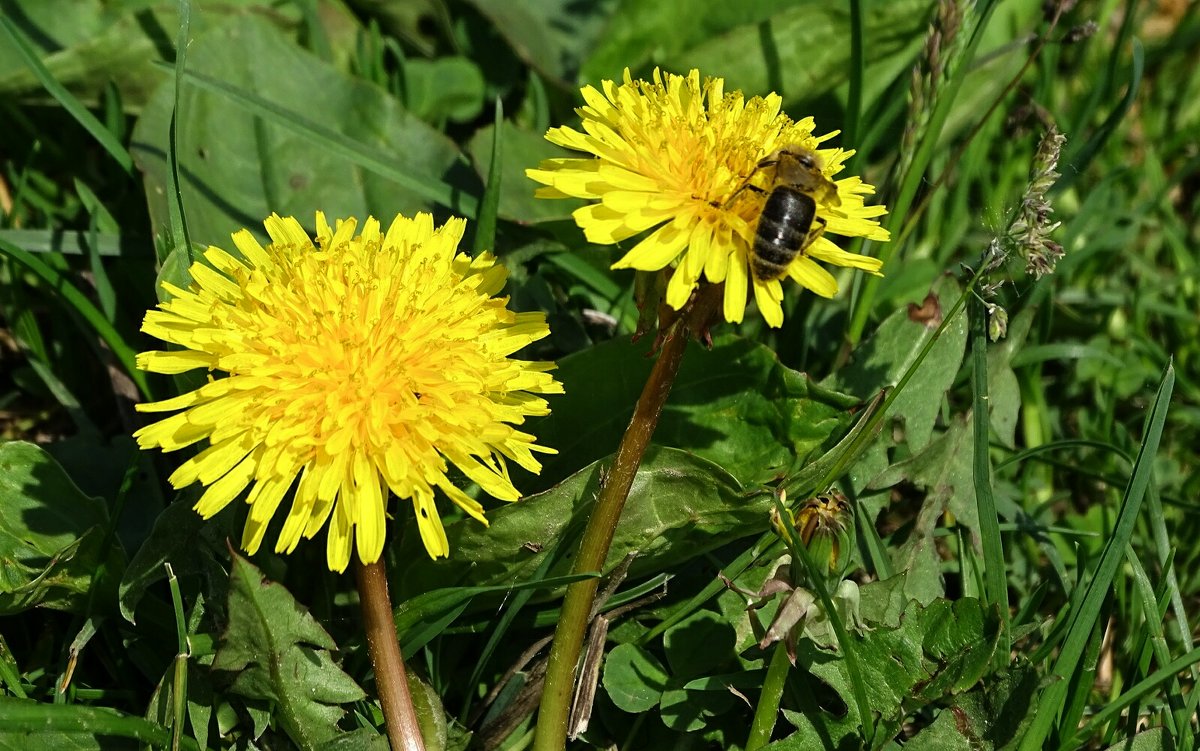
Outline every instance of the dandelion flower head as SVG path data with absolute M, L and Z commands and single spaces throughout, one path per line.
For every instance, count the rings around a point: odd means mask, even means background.
M 551 128 L 546 137 L 553 143 L 592 156 L 546 160 L 526 175 L 545 185 L 536 195 L 549 198 L 575 197 L 594 201 L 573 213 L 589 242 L 612 245 L 647 232 L 613 267 L 655 271 L 674 265 L 665 298 L 674 309 L 682 308 L 701 279 L 724 284 L 723 314 L 729 322 L 741 322 L 751 285 L 761 315 L 774 328 L 783 324 L 781 279 L 760 280 L 752 272 L 752 248 L 759 215 L 772 185 L 772 169 L 760 165 L 781 149 L 801 149 L 816 152 L 822 174 L 837 187 L 827 195 L 815 195 L 817 219 L 824 221 L 824 233 L 788 264 L 783 275 L 819 295 L 830 298 L 839 290 L 835 278 L 817 262 L 880 274 L 880 260 L 841 250 L 829 237 L 863 237 L 884 242 L 890 237 L 875 219 L 887 212 L 883 206 L 864 204 L 875 188 L 856 177 L 835 178 L 853 152 L 820 146 L 837 133 L 815 135 L 813 118 L 794 121 L 780 111 L 781 99 L 777 94 L 745 100 L 741 92 L 725 93 L 723 78 L 709 78 L 702 83 L 697 69 L 684 77 L 655 70 L 652 81 L 634 80 L 626 69 L 622 85 L 603 80 L 600 90 L 588 85 L 581 92 L 586 104 L 577 110 L 583 132 L 567 126 Z
M 468 514 L 486 524 L 483 507 L 450 481 L 451 465 L 493 497 L 512 502 L 520 497 L 507 472 L 507 459 L 534 473 L 541 469 L 534 452 L 554 453 L 517 428 L 527 416 L 548 414 L 548 403 L 538 395 L 562 392 L 549 373 L 554 364 L 509 359 L 514 352 L 549 333 L 543 314 L 510 312 L 498 297 L 507 273 L 488 252 L 473 259 L 456 251 L 466 223 L 456 218 L 435 229 L 431 215 L 397 216 L 385 234 L 376 219 L 338 221 L 333 229 L 318 212 L 315 243 L 296 219 L 273 215 L 264 223 L 271 242 L 264 247 L 245 229 L 232 236 L 240 256 L 213 246 L 192 267 L 189 289 L 163 284 L 172 298 L 146 314 L 142 331 L 180 348 L 139 354 L 138 367 L 165 375 L 206 368 L 209 382 L 188 394 L 137 407 L 146 412 L 180 411 L 135 433 L 140 447 L 175 451 L 205 440 L 208 445 L 183 463 L 169 478 L 176 489 L 199 482 L 205 489 L 195 508 L 207 519 L 244 493 L 250 508 L 240 544 L 251 554 L 259 548 L 273 515 L 295 487 L 275 548 L 286 553 L 327 526 L 327 561 L 331 570 L 344 571 L 354 549 L 363 563 L 378 561 L 383 548 L 388 491 L 413 503 L 419 531 L 430 556 L 448 556 L 449 544 L 434 501 L 436 488 Z

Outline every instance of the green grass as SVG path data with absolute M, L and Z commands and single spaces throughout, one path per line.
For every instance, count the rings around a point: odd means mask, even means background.
M 132 404 L 194 388 L 200 380 L 144 375 L 133 354 L 157 346 L 138 329 L 160 279 L 186 285 L 189 258 L 274 213 L 301 219 L 422 212 L 470 218 L 463 250 L 493 250 L 509 268 L 511 307 L 545 312 L 553 333 L 525 354 L 558 361 L 567 393 L 527 429 L 558 450 L 539 477 L 520 473 L 521 503 L 488 506 L 491 530 L 451 514 L 452 559 L 430 563 L 403 502 L 393 505 L 387 553 L 399 634 L 427 716 L 443 720 L 430 748 L 527 749 L 539 657 L 523 653 L 553 630 L 587 506 L 648 371 L 648 342 L 628 343 L 639 318 L 633 275 L 608 268 L 626 250 L 588 245 L 569 215 L 579 202 L 537 200 L 523 170 L 561 153 L 542 139 L 546 127 L 578 123 L 579 85 L 695 66 L 753 97 L 777 90 L 792 117 L 815 116 L 819 132 L 842 129 L 837 145 L 858 149 L 850 168 L 876 187 L 893 240 L 857 248 L 886 260 L 883 279 L 839 277 L 843 291 L 831 301 L 787 289 L 784 327 L 772 331 L 751 311 L 742 326 L 718 325 L 713 350 L 689 349 L 609 558 L 641 553 L 606 608 L 612 618 L 589 728 L 570 748 L 744 749 L 756 710 L 755 746 L 764 748 L 1183 749 L 1196 747 L 1200 560 L 1200 158 L 1200 12 L 1195 5 L 1083 0 L 1055 20 L 1034 0 L 972 3 L 956 25 L 942 20 L 935 83 L 919 107 L 908 107 L 914 64 L 927 74 L 935 2 L 666 3 L 190 3 L 15 0 L 0 6 L 0 532 L 0 746 L 103 748 L 111 742 L 185 748 L 387 747 L 351 579 L 327 571 L 322 537 L 289 555 L 235 556 L 244 503 L 205 523 L 190 509 L 198 494 L 165 483 L 180 457 L 139 452 L 129 435 L 145 423 Z M 787 551 L 767 523 L 778 485 L 794 503 L 834 485 L 854 501 L 859 609 L 797 627 L 794 667 L 758 645 L 782 598 L 747 613 L 744 592 L 758 592 Z M 1006 233 L 1026 191 L 1037 143 L 1052 122 L 1067 138 L 1049 198 L 1064 254 L 1054 273 L 1034 281 L 1019 261 L 984 269 L 988 243 Z M 1008 311 L 1007 337 L 989 338 L 986 303 Z M 833 591 L 817 583 L 813 601 L 833 606 Z M 802 586 L 813 561 L 787 574 Z

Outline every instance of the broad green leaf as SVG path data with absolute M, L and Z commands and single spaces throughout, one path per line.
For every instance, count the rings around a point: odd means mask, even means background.
M 205 521 L 192 508 L 196 493 L 189 491 L 182 494 L 183 498 L 167 506 L 155 520 L 154 527 L 126 568 L 119 586 L 119 605 L 122 616 L 132 623 L 139 603 L 147 588 L 166 577 L 164 564 L 170 563 L 176 575 L 181 577 L 203 572 L 216 573 L 221 567 L 205 549 L 214 546 L 224 547 L 222 541 L 225 533 L 237 534 L 227 528 L 229 516 L 225 515 L 212 520 Z
M 582 78 L 594 82 L 601 78 L 619 78 L 624 67 L 640 70 L 660 65 L 666 70 L 682 74 L 697 66 L 703 75 L 726 77 L 728 90 L 741 88 L 749 96 L 778 92 L 787 104 L 815 99 L 844 84 L 849 74 L 849 10 L 846 4 L 820 2 L 816 0 L 776 0 L 746 4 L 724 3 L 717 0 L 682 0 L 670 3 L 648 3 L 625 0 L 613 17 L 610 27 L 586 64 Z M 894 67 L 927 22 L 930 4 L 925 0 L 868 1 L 863 4 L 867 62 Z M 892 73 L 880 77 L 890 81 Z
M 885 386 L 893 386 L 899 381 L 941 322 L 943 313 L 949 311 L 962 292 L 958 284 L 952 277 L 942 277 L 936 283 L 922 306 L 909 305 L 907 309 L 898 310 L 882 322 L 872 337 L 855 351 L 853 362 L 823 382 L 833 388 L 867 398 Z M 921 450 L 930 440 L 945 393 L 953 382 L 962 363 L 966 345 L 966 316 L 958 316 L 933 347 L 913 378 L 895 400 L 890 417 L 903 423 L 908 448 L 914 452 Z
M 364 691 L 333 661 L 330 651 L 337 648 L 332 638 L 281 584 L 268 582 L 257 568 L 235 553 L 229 582 L 228 623 L 213 663 L 213 670 L 235 673 L 230 691 L 245 697 L 271 702 L 277 709 L 273 718 L 299 747 L 309 748 L 336 735 L 336 724 L 345 712 L 339 705 L 365 698 Z
M 351 732 L 340 734 L 329 740 L 319 744 L 315 747 L 317 751 L 391 751 L 391 747 L 387 739 L 386 735 L 382 735 L 370 728 L 360 728 Z
M 198 86 L 193 80 L 185 81 L 179 116 L 178 150 L 182 185 L 191 237 L 196 242 L 230 248 L 229 234 L 244 227 L 263 239 L 262 221 L 273 212 L 294 216 L 311 229 L 315 209 L 324 210 L 329 218 L 374 215 L 386 226 L 398 210 L 408 215 L 431 207 L 427 195 L 448 193 L 442 178 L 453 170 L 460 157 L 456 148 L 445 136 L 402 109 L 399 103 L 379 88 L 342 73 L 297 47 L 267 23 L 252 15 L 221 26 L 199 36 L 189 49 L 188 73 L 211 78 L 291 112 L 357 144 L 360 150 L 378 154 L 374 162 L 359 165 L 323 146 L 322 136 L 290 130 L 285 114 L 257 116 L 237 101 Z M 174 86 L 169 80 L 155 93 L 135 127 L 133 151 L 145 174 L 149 196 L 165 196 L 167 182 L 166 143 Z M 430 190 L 418 193 L 376 173 L 400 169 L 411 181 L 430 185 Z M 166 200 L 150 201 L 151 217 L 156 229 L 166 225 Z M 462 188 L 477 195 L 478 183 L 468 174 Z M 462 177 L 468 170 L 460 166 L 455 174 Z
M 945 696 L 964 692 L 976 684 L 988 671 L 1001 635 L 1002 625 L 997 605 L 986 610 L 979 599 L 966 598 L 955 601 L 937 600 L 924 611 L 923 616 L 927 625 L 922 645 L 925 655 L 939 665 L 936 675 L 920 687 L 920 696 L 931 703 Z
M 612 649 L 605 658 L 602 680 L 604 687 L 614 704 L 623 711 L 635 714 L 645 712 L 658 705 L 667 686 L 669 677 L 665 669 L 655 656 L 641 647 L 631 644 L 622 644 Z
M 865 684 L 870 711 L 878 716 L 877 726 L 887 735 L 896 731 L 907 714 L 927 703 L 939 701 L 973 686 L 987 668 L 998 641 L 1000 621 L 998 612 L 985 611 L 981 602 L 972 597 L 953 602 L 938 599 L 927 608 L 911 601 L 896 628 L 873 624 L 853 637 Z M 845 735 L 861 726 L 844 660 L 817 647 L 811 640 L 802 639 L 797 647 L 798 663 L 838 693 L 848 709 L 841 717 L 825 712 L 818 718 L 813 707 L 799 712 L 785 711 L 785 715 L 800 732 L 795 735 L 816 734 L 818 723 L 827 731 Z M 788 745 L 782 742 L 777 749 L 807 748 L 802 739 Z
M 0 445 L 0 608 L 0 614 L 14 614 L 37 606 L 76 612 L 83 606 L 98 569 L 106 565 L 115 576 L 124 564 L 124 556 L 115 538 L 109 538 L 105 547 L 105 534 L 108 524 L 107 510 L 102 500 L 84 495 L 51 456 L 38 446 L 23 442 L 10 442 Z
M 475 597 L 486 594 L 498 593 L 507 594 L 521 590 L 559 587 L 589 577 L 578 575 L 570 575 L 519 583 L 511 583 L 489 586 L 443 588 L 423 593 L 403 602 L 394 612 L 395 625 L 402 644 L 402 654 L 413 654 L 434 637 L 441 634 L 466 608 Z
M 708 610 L 700 610 L 666 631 L 663 638 L 667 661 L 670 667 L 672 679 L 676 682 L 685 682 L 699 676 L 721 672 L 736 665 L 737 659 L 734 651 L 736 635 L 733 626 L 716 613 Z
M 464 122 L 474 119 L 482 112 L 485 94 L 485 84 L 483 76 L 475 62 L 465 57 L 455 56 L 428 60 L 417 58 L 406 60 L 403 67 L 405 80 L 404 92 L 407 109 L 413 114 L 428 122 L 435 124 L 445 121 Z
M 581 156 L 548 142 L 542 133 L 535 133 L 518 127 L 510 122 L 505 122 L 502 127 L 503 147 L 500 164 L 502 183 L 505 187 L 499 198 L 499 217 L 522 223 L 533 223 L 549 221 L 571 221 L 571 213 L 585 204 L 580 198 L 553 199 L 535 198 L 534 193 L 540 185 L 526 176 L 525 169 L 535 168 L 545 159 Z M 494 125 L 481 127 L 472 137 L 467 147 L 483 181 L 488 179 L 487 171 L 491 154 Z M 575 242 L 582 243 L 582 236 Z
M 805 375 L 783 366 L 768 347 L 729 335 L 720 339 L 710 351 L 697 344 L 689 346 L 653 439 L 656 444 L 683 449 L 716 463 L 745 486 L 775 480 L 798 460 L 811 458 L 850 423 L 857 399 L 816 388 Z M 570 472 L 615 451 L 652 366 L 649 340 L 633 344 L 621 337 L 560 360 L 556 376 L 564 385 L 566 395 L 551 399 L 551 415 L 529 426 L 540 442 L 560 452 L 546 459 L 541 479 L 518 483 L 518 487 L 545 485 L 560 480 Z
M 179 25 L 178 3 L 170 0 L 16 0 L 5 8 L 26 29 L 36 29 L 36 33 L 27 35 L 52 75 L 80 97 L 93 102 L 112 81 L 118 84 L 124 104 L 139 110 L 162 80 L 162 72 L 153 62 L 173 57 L 172 33 Z M 295 6 L 281 6 L 271 0 L 231 0 L 219 3 L 203 3 L 202 12 L 192 11 L 192 30 L 197 33 L 232 18 L 245 20 L 251 14 L 269 20 L 289 33 L 298 35 L 299 9 Z M 30 71 L 21 63 L 13 50 L 0 44 L 0 91 L 10 95 L 28 93 L 40 88 Z M 323 15 L 327 29 L 340 29 L 345 42 L 350 41 L 354 29 L 331 22 L 338 11 L 331 5 Z
M 1157 727 L 1136 734 L 1125 740 L 1106 747 L 1105 751 L 1174 751 L 1178 748 L 1176 741 L 1165 727 Z
M 976 738 L 966 735 L 960 726 L 953 709 L 945 709 L 940 712 L 934 721 L 911 738 L 903 747 L 908 751 L 977 751 L 982 747 Z
M 939 436 L 920 453 L 889 468 L 874 479 L 870 487 L 875 490 L 891 487 L 906 480 L 927 492 L 907 541 L 892 552 L 897 570 L 908 570 L 907 593 L 924 603 L 928 603 L 942 592 L 933 537 L 946 512 L 953 514 L 956 522 L 968 528 L 973 544 L 979 549 L 978 515 L 974 497 L 972 459 L 972 433 L 964 417 L 955 417 L 948 430 Z
M 493 23 L 497 32 L 503 36 L 518 57 L 544 76 L 553 79 L 562 87 L 574 82 L 585 58 L 599 38 L 605 34 L 617 4 L 616 0 L 597 0 L 581 3 L 570 0 L 508 0 L 504 2 L 493 2 L 489 0 L 470 0 L 470 4 Z
M 711 719 L 730 710 L 734 706 L 735 698 L 730 692 L 698 691 L 677 688 L 665 690 L 660 705 L 660 714 L 663 722 L 667 727 L 679 732 L 695 732 L 706 727 Z
M 712 463 L 684 451 L 651 446 L 638 473 L 611 546 L 605 569 L 610 570 L 630 552 L 639 552 L 629 574 L 634 577 L 661 570 L 700 555 L 731 540 L 766 529 L 771 500 L 768 494 L 745 495 L 734 479 Z M 567 552 L 574 552 L 582 525 L 593 504 L 601 472 L 600 464 L 592 464 L 550 490 L 488 512 L 488 528 L 469 518 L 446 525 L 451 557 L 430 561 L 414 529 L 401 540 L 396 558 L 400 563 L 393 578 L 401 600 L 426 590 L 468 581 L 479 586 L 530 580 L 544 557 L 562 543 L 564 530 L 571 526 Z M 549 576 L 567 575 L 571 562 L 560 558 L 549 570 Z
M 409 690 L 425 747 L 425 751 L 445 751 L 447 744 L 447 718 L 442 702 L 436 691 L 431 686 L 420 679 L 413 671 L 409 670 L 406 674 Z
M 983 748 L 1007 748 L 1013 739 L 1018 738 L 1038 708 L 1039 690 L 1039 677 L 1036 669 L 1027 664 L 1018 663 L 1011 666 L 1003 673 L 991 676 L 981 685 L 966 693 L 959 695 L 954 702 L 955 716 L 961 720 L 960 727 L 966 736 L 979 739 Z

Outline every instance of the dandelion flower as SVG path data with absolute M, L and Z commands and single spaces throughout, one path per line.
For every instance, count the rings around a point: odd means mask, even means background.
M 195 508 L 208 519 L 244 492 L 250 508 L 241 543 L 250 554 L 258 550 L 271 519 L 294 485 L 292 500 L 274 549 L 287 553 L 328 525 L 327 558 L 330 569 L 344 572 L 354 548 L 363 563 L 377 562 L 383 549 L 387 491 L 413 502 L 420 534 L 431 557 L 448 556 L 448 542 L 434 500 L 436 488 L 473 518 L 485 523 L 483 506 L 449 481 L 450 464 L 498 500 L 515 501 L 519 496 L 508 475 L 506 459 L 536 473 L 541 467 L 533 452 L 554 453 L 517 428 L 527 416 L 548 414 L 548 403 L 537 394 L 562 393 L 549 372 L 554 364 L 508 359 L 515 351 L 549 334 L 543 313 L 512 313 L 499 293 L 507 273 L 488 252 L 473 259 L 456 251 L 466 223 L 456 218 L 435 229 L 431 215 L 397 216 L 385 234 L 377 220 L 368 217 L 358 235 L 354 218 L 338 222 L 333 230 L 318 212 L 315 244 L 296 219 L 273 215 L 264 223 L 271 242 L 265 248 L 245 229 L 232 236 L 240 256 L 212 246 L 190 270 L 194 282 L 189 289 L 163 284 L 172 299 L 146 314 L 142 331 L 183 349 L 140 353 L 139 368 L 169 375 L 200 368 L 228 373 L 182 396 L 137 407 L 150 413 L 183 410 L 135 433 L 140 447 L 175 451 L 205 440 L 208 445 L 181 465 L 169 478 L 176 489 L 198 482 L 206 487 Z
M 759 215 L 772 185 L 773 169 L 760 164 L 782 149 L 814 151 L 822 173 L 837 189 L 815 194 L 816 217 L 824 222 L 824 234 L 793 258 L 781 275 L 824 297 L 832 297 L 839 288 L 833 276 L 817 262 L 880 274 L 881 261 L 839 249 L 830 237 L 863 237 L 884 242 L 890 237 L 875 219 L 887 212 L 884 207 L 863 202 L 875 189 L 857 177 L 835 178 L 853 152 L 819 146 L 837 134 L 815 135 L 813 118 L 794 121 L 780 111 L 781 99 L 777 94 L 745 100 L 741 92 L 725 93 L 722 78 L 700 79 L 697 69 L 684 76 L 654 72 L 653 81 L 633 80 L 626 69 L 622 86 L 603 80 L 601 91 L 589 85 L 581 90 L 586 105 L 579 109 L 583 133 L 567 126 L 549 129 L 547 140 L 592 157 L 547 160 L 526 175 L 545 185 L 537 194 L 542 197 L 576 197 L 595 201 L 573 213 L 589 242 L 612 245 L 647 232 L 613 267 L 654 271 L 673 265 L 665 300 L 677 310 L 685 304 L 702 277 L 713 283 L 724 283 L 723 315 L 729 322 L 741 322 L 751 285 L 761 315 L 774 328 L 783 322 L 781 278 L 759 279 L 752 271 L 752 249 Z

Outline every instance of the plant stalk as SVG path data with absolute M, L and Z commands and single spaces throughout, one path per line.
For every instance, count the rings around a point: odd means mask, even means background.
M 691 333 L 705 331 L 719 308 L 723 286 L 710 284 L 702 286 L 694 299 L 675 322 L 667 328 L 660 352 L 636 405 L 633 416 L 622 438 L 613 462 L 603 481 L 583 535 L 572 573 L 579 574 L 602 570 L 624 505 L 677 373 Z M 534 751 L 560 751 L 565 747 L 569 715 L 577 664 L 599 582 L 597 578 L 588 578 L 568 586 L 551 648 L 538 716 Z
M 756 751 L 769 743 L 776 721 L 790 664 L 786 645 L 781 641 L 775 647 L 756 708 L 746 746 L 746 751 Z
M 383 559 L 371 564 L 362 564 L 355 555 L 355 569 L 366 636 L 389 741 L 393 751 L 425 751 L 423 739 L 412 701 L 405 668 L 396 633 Z

